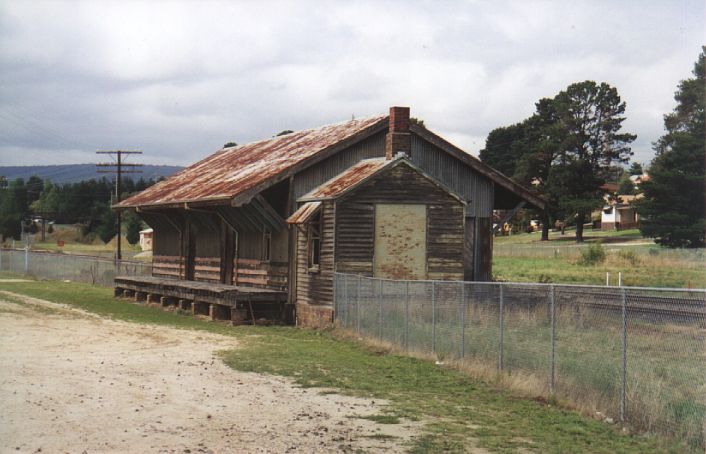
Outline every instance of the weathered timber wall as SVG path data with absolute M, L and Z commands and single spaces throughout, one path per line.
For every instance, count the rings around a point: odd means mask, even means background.
M 153 239 L 153 256 L 180 256 L 182 252 L 181 247 L 181 236 L 177 227 L 183 227 L 183 218 L 174 210 L 165 210 L 161 212 L 141 212 L 137 214 L 154 230 Z
M 334 243 L 334 233 L 335 223 L 334 206 L 332 201 L 325 201 L 322 206 L 321 248 L 320 263 L 318 270 L 310 270 L 308 266 L 308 250 L 306 225 L 299 231 L 297 237 L 297 308 L 301 303 L 313 306 L 333 306 Z
M 374 208 L 376 203 L 423 204 L 427 205 L 427 279 L 462 279 L 464 270 L 464 205 L 446 192 L 408 167 L 400 165 L 380 175 L 338 202 L 336 208 L 336 271 L 373 276 L 374 234 L 375 229 Z
M 184 261 L 182 256 L 175 256 L 153 255 L 153 261 L 152 274 L 154 277 L 158 277 L 178 279 L 184 279 Z
M 233 281 L 236 285 L 240 285 L 248 287 L 265 288 L 283 291 L 287 291 L 288 267 L 287 262 L 278 262 L 274 261 L 266 262 L 256 259 L 247 259 L 241 258 L 236 260 L 234 271 Z
M 240 232 L 239 237 L 238 253 L 239 258 L 263 260 L 263 252 L 264 234 L 260 232 Z M 271 233 L 271 255 L 270 260 L 277 262 L 286 262 L 288 259 L 288 231 L 286 228 L 276 232 Z
M 221 261 L 223 232 L 222 221 L 215 215 L 201 212 L 187 211 L 187 217 L 190 229 L 190 241 L 193 241 L 193 264 L 193 280 L 198 281 L 217 283 L 221 281 Z
M 221 239 L 222 233 L 221 220 L 215 215 L 199 212 L 188 212 L 188 221 L 191 225 L 192 233 L 192 241 L 194 241 L 194 249 L 195 257 L 208 258 L 220 257 L 221 251 Z
M 194 262 L 194 280 L 207 282 L 220 283 L 221 269 L 220 267 L 221 263 L 220 257 L 195 257 Z

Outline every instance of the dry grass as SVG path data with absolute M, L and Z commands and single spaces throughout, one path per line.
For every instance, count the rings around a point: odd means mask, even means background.
M 398 341 L 403 338 L 398 332 L 389 331 L 383 334 L 390 339 L 371 339 L 350 330 L 342 330 L 340 336 L 362 342 L 371 349 L 383 353 L 397 353 L 437 362 L 502 388 L 511 389 L 513 393 L 574 409 L 592 417 L 620 419 L 620 403 L 622 350 L 622 324 L 619 313 L 557 303 L 556 320 L 555 392 L 550 394 L 550 379 L 551 325 L 548 318 L 549 310 L 546 304 L 508 310 L 504 315 L 504 371 L 498 372 L 499 342 L 498 310 L 488 305 L 469 305 L 466 315 L 465 342 L 465 357 L 460 360 L 458 324 L 445 326 L 437 319 L 436 353 L 431 353 L 428 340 L 432 331 L 421 316 L 410 326 L 408 351 Z M 706 420 L 706 374 L 703 365 L 705 360 L 706 330 L 698 325 L 651 321 L 635 318 L 629 320 L 626 395 L 626 430 L 644 433 L 660 433 L 682 438 L 694 446 L 704 446 L 702 422 Z M 387 309 L 383 315 L 385 326 L 404 326 L 404 313 Z M 372 334 L 376 338 L 380 333 L 374 328 Z

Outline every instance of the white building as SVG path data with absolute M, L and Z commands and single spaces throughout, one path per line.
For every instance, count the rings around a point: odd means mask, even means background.
M 605 204 L 601 212 L 601 230 L 619 230 L 637 228 L 639 225 L 639 217 L 634 203 L 643 197 L 642 193 L 637 195 L 619 195 L 615 198 L 607 199 Z

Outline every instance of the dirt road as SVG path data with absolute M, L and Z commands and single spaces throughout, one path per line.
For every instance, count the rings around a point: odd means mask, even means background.
M 358 417 L 378 413 L 384 403 L 298 388 L 284 378 L 237 372 L 224 365 L 213 353 L 219 350 L 238 347 L 235 338 L 198 332 L 112 321 L 70 308 L 40 300 L 8 295 L 0 292 L 0 452 L 55 453 L 142 452 L 320 452 L 366 450 L 400 452 L 419 428 L 408 424 L 382 425 Z

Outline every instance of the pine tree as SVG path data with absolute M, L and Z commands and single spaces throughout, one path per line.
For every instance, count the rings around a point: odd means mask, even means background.
M 140 231 L 142 228 L 142 222 L 136 213 L 131 213 L 126 216 L 127 217 L 126 224 L 126 238 L 129 244 L 133 245 L 139 242 L 140 236 Z
M 666 133 L 655 144 L 656 156 L 652 162 L 649 171 L 650 179 L 640 185 L 645 197 L 638 206 L 638 212 L 642 218 L 640 228 L 642 235 L 653 238 L 659 244 L 669 247 L 705 247 L 704 231 L 706 227 L 705 216 L 705 180 L 704 176 L 705 156 L 705 105 L 704 98 L 706 45 L 704 46 L 692 72 L 695 77 L 681 81 L 675 94 L 676 108 L 664 117 Z

